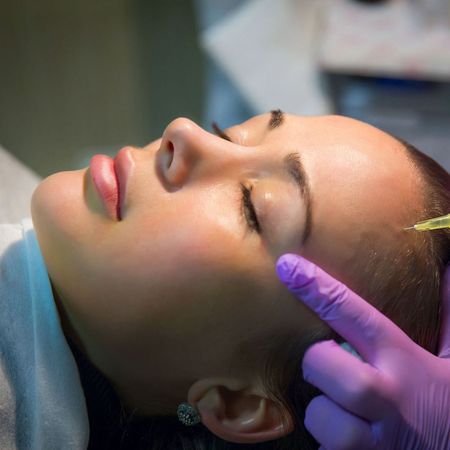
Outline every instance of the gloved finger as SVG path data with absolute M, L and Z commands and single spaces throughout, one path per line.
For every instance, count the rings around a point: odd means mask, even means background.
M 438 355 L 442 358 L 450 358 L 450 264 L 446 270 L 443 281 L 441 294 L 442 298 L 442 309 L 441 318 L 440 338 L 439 351 Z
M 390 348 L 393 343 L 407 346 L 410 342 L 409 337 L 397 326 L 375 308 L 343 284 L 336 280 L 327 273 L 309 261 L 295 254 L 284 254 L 277 260 L 276 269 L 279 277 L 296 296 L 357 350 L 364 360 L 373 363 L 377 354 L 384 348 Z
M 302 364 L 303 376 L 305 380 L 319 389 L 329 398 L 348 411 L 370 421 L 377 421 L 384 417 L 391 405 L 390 400 L 391 396 L 388 382 L 380 371 L 359 359 L 345 350 L 333 340 L 319 342 L 309 347 L 304 356 Z
M 306 408 L 304 424 L 307 429 L 320 445 L 328 450 L 370 450 L 374 448 L 374 441 L 370 424 L 364 420 L 346 411 L 325 396 L 321 395 L 313 399 Z

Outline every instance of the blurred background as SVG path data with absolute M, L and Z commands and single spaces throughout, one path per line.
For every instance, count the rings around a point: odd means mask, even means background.
M 0 145 L 41 178 L 57 171 L 86 167 L 92 155 L 98 153 L 113 155 L 124 145 L 142 146 L 159 137 L 168 123 L 175 117 L 186 116 L 209 129 L 212 119 L 226 127 L 259 113 L 278 107 L 289 112 L 308 115 L 338 113 L 364 120 L 413 143 L 450 169 L 450 0 L 395 0 L 377 1 L 335 0 L 179 0 L 76 0 L 0 0 Z

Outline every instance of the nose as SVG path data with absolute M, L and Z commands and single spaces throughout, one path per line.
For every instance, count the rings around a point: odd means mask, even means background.
M 218 137 L 204 130 L 189 119 L 183 118 L 177 118 L 168 125 L 163 134 L 160 149 L 158 150 L 157 161 L 159 171 L 162 177 L 162 181 L 169 190 L 176 190 L 180 188 L 189 181 L 212 167 L 210 161 L 215 160 L 215 164 L 220 164 L 220 160 L 230 151 L 233 144 Z

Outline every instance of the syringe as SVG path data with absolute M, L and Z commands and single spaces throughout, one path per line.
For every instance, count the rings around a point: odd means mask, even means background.
M 450 228 L 450 214 L 443 216 L 418 222 L 413 227 L 404 228 L 407 230 L 413 229 L 417 231 L 428 231 L 447 228 Z

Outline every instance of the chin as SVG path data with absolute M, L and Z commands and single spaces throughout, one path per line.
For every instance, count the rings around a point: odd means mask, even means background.
M 50 239 L 57 239 L 63 236 L 68 237 L 73 236 L 74 232 L 85 222 L 87 214 L 87 206 L 85 198 L 84 177 L 86 169 L 81 170 L 58 172 L 47 177 L 40 183 L 33 193 L 31 200 L 31 214 L 33 223 L 41 244 L 41 238 L 44 242 Z

